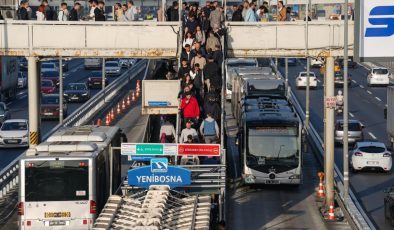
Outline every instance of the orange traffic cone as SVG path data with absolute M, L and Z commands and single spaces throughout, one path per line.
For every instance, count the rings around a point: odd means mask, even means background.
M 324 198 L 325 196 L 323 184 L 324 173 L 323 172 L 319 172 L 318 175 L 320 180 L 319 182 L 319 186 L 317 194 L 316 194 L 318 198 Z
M 132 95 L 132 100 L 134 103 L 135 99 L 135 92 L 133 90 Z
M 111 120 L 114 120 L 115 117 L 115 113 L 113 108 L 110 113 L 110 116 Z
M 117 114 L 120 114 L 121 113 L 120 104 L 118 102 L 117 109 Z
M 97 121 L 97 126 L 100 127 L 101 125 L 101 121 L 100 117 Z
M 107 114 L 106 119 L 106 126 L 109 126 L 110 124 L 110 116 L 111 115 Z
M 127 98 L 127 106 L 130 106 L 131 102 L 130 101 L 130 95 L 128 95 Z
M 335 220 L 334 208 L 334 204 L 332 202 L 329 207 L 328 218 L 328 220 Z
M 123 98 L 122 103 L 122 110 L 125 110 L 126 108 L 125 100 Z

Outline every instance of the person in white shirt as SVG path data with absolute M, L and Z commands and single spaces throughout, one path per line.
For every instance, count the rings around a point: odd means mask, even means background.
M 164 122 L 161 126 L 160 130 L 160 134 L 159 138 L 161 138 L 164 133 L 166 135 L 166 139 L 168 143 L 172 143 L 176 135 L 175 131 L 174 126 L 171 122 L 164 118 Z
M 137 11 L 136 7 L 134 5 L 133 0 L 132 2 L 131 0 L 127 2 L 127 6 L 128 8 L 126 12 L 125 11 L 125 16 L 128 22 L 129 21 L 134 21 L 136 20 L 136 16 L 138 12 Z
M 44 5 L 40 5 L 38 8 L 38 10 L 36 12 L 37 21 L 44 21 L 46 20 L 45 15 L 45 7 Z
M 181 131 L 180 142 L 180 143 L 184 143 L 188 141 L 187 140 L 188 135 L 192 135 L 193 139 L 197 138 L 198 136 L 198 135 L 197 131 L 193 128 L 191 127 L 192 123 L 191 121 L 187 121 L 186 124 L 186 128 Z
M 63 2 L 62 4 L 61 2 L 61 9 L 58 14 L 58 20 L 61 21 L 68 21 L 69 16 L 69 12 L 67 8 L 67 4 Z

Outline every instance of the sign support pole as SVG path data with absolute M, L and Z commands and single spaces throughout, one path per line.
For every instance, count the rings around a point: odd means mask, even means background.
M 346 200 L 349 190 L 349 179 L 348 146 L 348 15 L 349 17 L 348 10 L 348 0 L 345 0 L 344 25 L 344 58 L 343 56 L 344 64 L 344 78 L 343 93 L 344 97 L 343 122 L 343 158 L 344 178 L 344 184 L 343 199 Z

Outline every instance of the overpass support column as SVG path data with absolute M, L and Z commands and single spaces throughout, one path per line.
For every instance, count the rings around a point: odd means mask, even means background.
M 325 147 L 325 157 L 326 185 L 326 205 L 331 205 L 334 201 L 334 143 L 335 111 L 335 107 L 330 107 L 325 103 L 326 120 L 325 125 L 325 138 L 326 142 Z M 325 77 L 326 81 L 325 100 L 335 98 L 334 70 L 334 58 L 330 56 L 326 58 L 326 75 Z
M 40 140 L 40 109 L 40 71 L 39 60 L 35 57 L 28 57 L 28 100 L 29 106 L 28 104 L 29 120 L 29 148 L 33 147 L 39 144 Z

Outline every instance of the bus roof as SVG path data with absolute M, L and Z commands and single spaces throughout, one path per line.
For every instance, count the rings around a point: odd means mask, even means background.
M 271 67 L 241 67 L 234 70 L 236 71 L 238 75 L 269 75 L 273 74 L 273 71 Z
M 67 127 L 60 130 L 56 132 L 51 136 L 47 140 L 47 141 L 40 144 L 33 149 L 29 149 L 26 153 L 27 156 L 43 156 L 64 155 L 71 156 L 92 155 L 99 153 L 103 147 L 104 148 L 110 144 L 114 137 L 119 131 L 119 128 L 115 126 L 100 126 L 102 127 L 94 126 L 81 126 L 77 127 Z

